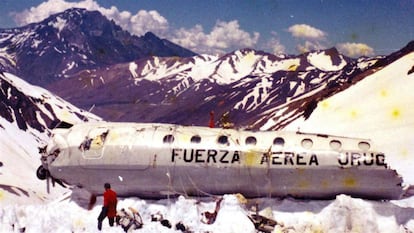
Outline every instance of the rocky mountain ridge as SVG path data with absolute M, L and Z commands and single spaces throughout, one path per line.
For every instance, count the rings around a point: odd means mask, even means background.
M 116 64 L 150 56 L 192 56 L 196 54 L 167 40 L 159 38 L 150 32 L 140 37 L 132 35 L 105 17 L 99 11 L 88 11 L 84 9 L 73 8 L 51 16 L 38 23 L 33 23 L 19 28 L 5 29 L 0 29 L 0 48 L 4 52 L 0 52 L 0 67 L 2 71 L 14 73 L 32 84 L 41 86 L 59 80 L 79 71 Z

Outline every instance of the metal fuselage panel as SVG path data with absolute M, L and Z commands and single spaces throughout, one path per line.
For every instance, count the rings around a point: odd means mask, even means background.
M 109 123 L 77 125 L 66 131 L 55 135 L 49 146 L 49 153 L 59 148 L 59 155 L 51 162 L 47 166 L 52 176 L 74 185 L 79 185 L 96 194 L 102 193 L 102 183 L 109 182 L 120 196 L 136 196 L 154 198 L 160 198 L 170 194 L 199 195 L 213 194 L 240 193 L 248 197 L 273 196 L 291 196 L 309 198 L 331 198 L 338 194 L 346 194 L 377 199 L 398 199 L 402 192 L 402 180 L 395 171 L 387 168 L 384 155 L 374 150 L 370 141 L 358 139 L 309 134 L 300 134 L 293 132 L 257 132 L 157 124 Z M 370 148 L 358 147 L 362 143 Z

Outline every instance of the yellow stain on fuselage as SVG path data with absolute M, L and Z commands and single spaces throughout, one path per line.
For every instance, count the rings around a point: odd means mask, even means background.
M 306 189 L 310 187 L 311 186 L 309 182 L 310 181 L 304 180 L 299 180 L 296 185 L 297 188 L 302 189 Z
M 324 189 L 329 188 L 329 185 L 330 187 L 329 181 L 325 180 L 322 180 L 321 183 L 321 187 Z
M 116 141 L 119 137 L 119 135 L 114 131 L 113 131 L 109 133 L 110 141 Z
M 351 177 L 348 177 L 343 180 L 343 185 L 346 187 L 350 187 L 348 188 L 355 187 L 357 186 L 357 180 L 355 178 Z
M 259 159 L 260 159 L 259 153 L 249 150 L 251 151 L 249 151 L 244 154 L 244 162 L 246 166 L 252 166 L 256 164 L 258 164 L 260 163 Z
M 183 142 L 189 142 L 191 140 L 191 136 L 190 135 L 182 134 L 180 135 L 178 135 L 178 141 Z

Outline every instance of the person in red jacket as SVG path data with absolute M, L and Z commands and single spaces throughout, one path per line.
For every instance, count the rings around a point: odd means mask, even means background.
M 114 224 L 115 219 L 117 211 L 116 212 L 117 202 L 117 196 L 116 192 L 111 189 L 111 185 L 109 183 L 105 183 L 104 185 L 105 191 L 103 195 L 104 200 L 103 201 L 103 206 L 100 214 L 98 217 L 98 229 L 101 230 L 102 228 L 102 223 L 106 216 L 107 218 L 108 216 L 109 225 L 112 227 Z

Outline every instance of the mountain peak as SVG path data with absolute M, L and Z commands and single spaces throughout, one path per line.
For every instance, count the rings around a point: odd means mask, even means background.
M 352 60 L 346 57 L 339 53 L 337 49 L 334 47 L 325 50 L 321 50 L 309 52 L 301 56 L 305 56 L 308 63 L 314 66 L 319 69 L 328 71 L 329 70 L 331 71 L 338 70 L 342 69 L 346 64 Z
M 168 56 L 189 57 L 197 54 L 165 39 L 161 39 L 151 32 L 141 37 L 135 36 L 124 30 L 113 21 L 108 19 L 97 11 L 90 11 L 80 8 L 72 8 L 63 12 L 52 15 L 39 23 L 35 23 L 16 29 L 0 29 L 0 34 L 5 38 L 0 45 L 0 50 L 8 52 L 0 66 L 5 72 L 12 72 L 33 84 L 44 86 L 63 78 L 69 78 L 81 70 L 93 69 L 97 67 L 129 62 L 151 56 L 170 57 Z

